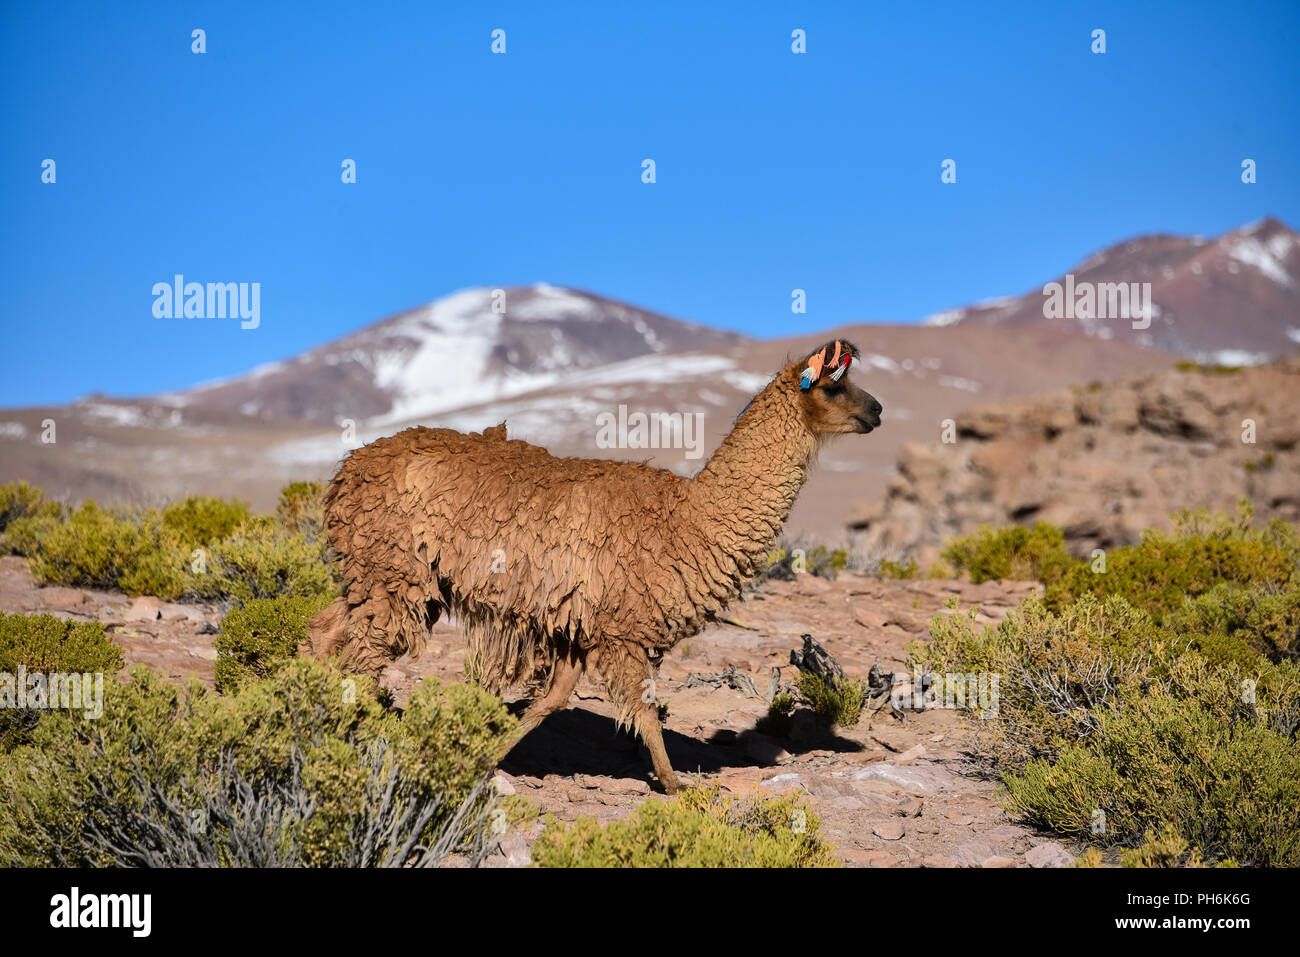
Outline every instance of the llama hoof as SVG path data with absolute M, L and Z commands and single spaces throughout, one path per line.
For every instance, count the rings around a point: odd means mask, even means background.
M 674 795 L 680 792 L 680 790 L 694 786 L 694 780 L 685 775 L 674 774 L 666 777 L 656 777 L 665 794 Z

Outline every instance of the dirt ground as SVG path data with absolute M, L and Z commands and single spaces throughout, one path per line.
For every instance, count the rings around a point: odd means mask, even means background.
M 833 582 L 809 575 L 767 583 L 728 609 L 729 622 L 716 624 L 665 655 L 656 691 L 668 708 L 665 739 L 676 769 L 740 795 L 756 788 L 768 793 L 798 792 L 823 821 L 823 832 L 847 866 L 1000 867 L 1070 866 L 1074 859 L 1062 845 L 1017 823 L 999 804 L 996 784 L 965 773 L 971 720 L 943 707 L 894 715 L 888 705 L 849 728 L 830 733 L 797 716 L 787 738 L 772 738 L 755 730 L 775 681 L 785 686 L 797 677 L 789 657 L 809 632 L 833 655 L 851 678 L 864 678 L 874 663 L 888 672 L 906 672 L 906 643 L 926 635 L 928 621 L 954 595 L 963 609 L 978 606 L 981 620 L 996 622 L 1037 586 L 1025 583 L 987 583 L 977 586 L 957 580 L 893 581 L 845 571 Z M 496 775 L 499 789 L 519 794 L 562 821 L 588 815 L 607 822 L 625 816 L 644 800 L 665 800 L 654 787 L 647 751 L 632 736 L 616 731 L 609 703 L 597 685 L 584 678 L 567 710 L 552 715 L 509 754 Z M 102 621 L 130 664 L 144 663 L 179 681 L 192 675 L 211 685 L 220 609 L 74 588 L 37 586 L 20 557 L 0 557 L 0 611 L 47 612 L 74 619 Z M 399 659 L 383 676 L 401 702 L 424 677 L 463 680 L 464 645 L 455 624 L 441 622 L 421 660 Z M 526 865 L 539 822 L 507 834 L 489 865 Z M 730 668 L 752 679 L 754 691 L 701 681 Z

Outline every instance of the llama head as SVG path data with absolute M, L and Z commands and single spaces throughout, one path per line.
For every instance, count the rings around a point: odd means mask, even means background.
M 850 433 L 868 433 L 881 424 L 882 405 L 871 395 L 848 380 L 848 371 L 860 355 L 858 349 L 846 340 L 832 340 L 803 359 L 787 366 L 784 377 L 790 387 L 798 393 L 797 400 L 807 426 L 815 436 Z

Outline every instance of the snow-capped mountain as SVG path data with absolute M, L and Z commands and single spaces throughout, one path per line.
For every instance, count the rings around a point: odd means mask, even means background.
M 1300 340 L 1300 235 L 1276 219 L 1266 218 L 1213 239 L 1160 235 L 1138 237 L 1096 253 L 1053 281 L 1062 287 L 1063 298 L 1076 289 L 1075 306 L 1089 286 L 1095 294 L 1103 284 L 1150 283 L 1150 325 L 1144 329 L 1104 313 L 1103 293 L 1091 307 L 1071 308 L 1050 319 L 1044 310 L 1050 295 L 1038 288 L 1019 296 L 990 301 L 933 315 L 924 322 L 935 326 L 968 325 L 1013 326 L 1035 323 L 1053 323 L 1094 337 L 1129 339 L 1144 347 L 1202 361 L 1241 366 L 1295 353 Z
M 467 289 L 238 377 L 166 395 L 130 399 L 96 395 L 59 407 L 0 410 L 0 484 L 19 479 L 41 484 L 52 497 L 156 503 L 195 493 L 244 496 L 260 508 L 273 508 L 280 485 L 294 479 L 328 477 L 349 449 L 413 424 L 473 431 L 505 421 L 511 436 L 544 446 L 556 454 L 638 459 L 692 475 L 729 431 L 738 412 L 786 360 L 839 334 L 863 350 L 854 378 L 884 403 L 886 426 L 866 440 L 830 444 L 791 518 L 792 528 L 825 532 L 840 528 L 847 505 L 879 494 L 904 443 L 934 440 L 941 423 L 978 403 L 1168 369 L 1176 355 L 1232 364 L 1295 352 L 1300 340 L 1300 243 L 1295 233 L 1271 218 L 1214 240 L 1161 236 L 1137 238 L 1094 255 L 1070 271 L 1076 283 L 1151 282 L 1153 318 L 1147 331 L 1095 317 L 1046 318 L 1041 288 L 1020 297 L 960 309 L 921 325 L 860 324 L 830 329 L 793 327 L 780 339 L 759 340 L 673 319 L 593 294 L 545 284 L 501 290 Z M 622 410 L 683 415 L 700 424 L 690 448 L 611 447 L 600 439 L 599 418 Z M 57 422 L 57 443 L 44 440 L 50 421 Z
M 378 426 L 413 420 L 568 383 L 579 383 L 593 370 L 670 353 L 717 352 L 715 364 L 728 365 L 727 353 L 747 341 L 746 337 L 669 318 L 585 292 L 540 283 L 527 287 L 500 289 L 474 288 L 460 291 L 419 308 L 379 322 L 286 361 L 268 364 L 240 377 L 170 395 L 177 404 L 234 410 L 260 418 L 335 423 L 345 418 Z

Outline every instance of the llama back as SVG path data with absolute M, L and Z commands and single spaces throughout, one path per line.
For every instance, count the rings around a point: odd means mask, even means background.
M 664 554 L 663 541 L 678 485 L 669 474 L 634 463 L 558 458 L 526 442 L 506 440 L 504 426 L 468 436 L 453 430 L 414 428 L 352 452 L 331 484 L 326 501 L 328 535 L 342 562 L 347 602 L 357 606 L 373 596 L 378 616 L 395 604 L 409 609 L 400 621 L 370 621 L 369 628 L 391 635 L 387 645 L 398 653 L 418 651 L 429 625 L 448 608 L 467 621 L 485 622 L 490 633 L 511 636 L 510 647 L 526 650 L 559 635 L 587 646 L 597 637 L 627 638 L 657 619 L 653 581 Z

